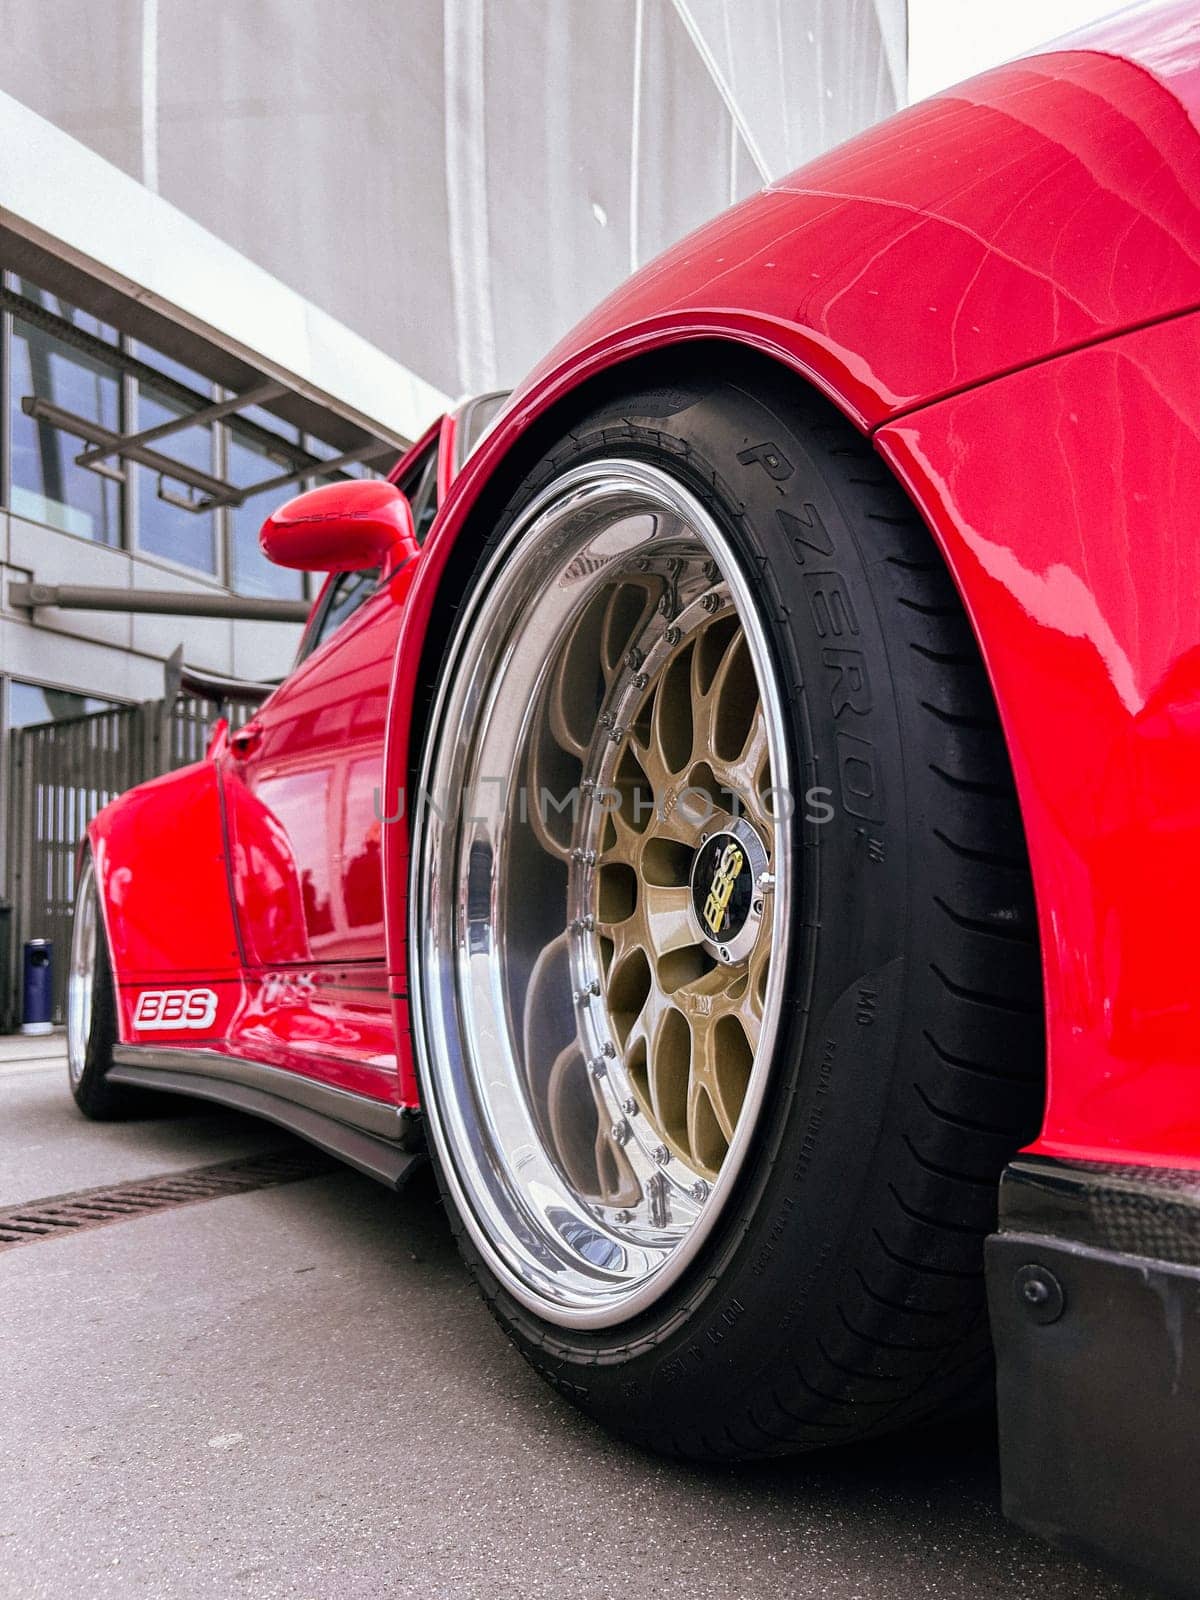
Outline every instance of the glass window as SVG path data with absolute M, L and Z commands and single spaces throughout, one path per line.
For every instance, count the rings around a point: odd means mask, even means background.
M 468 403 L 460 418 L 457 468 L 461 466 L 480 441 L 509 398 L 511 391 L 503 390 L 483 395 Z
M 305 435 L 304 440 L 304 448 L 311 454 L 322 460 L 330 460 L 344 453 L 344 447 L 331 445 L 311 435 Z M 336 474 L 331 478 L 321 478 L 318 482 L 336 481 L 338 477 L 368 478 L 377 476 L 374 470 L 366 466 L 361 462 L 351 462 L 338 469 Z
M 214 576 L 217 572 L 216 513 L 194 512 L 162 496 L 158 473 L 143 466 L 134 467 L 138 488 L 138 548 Z M 193 425 L 148 446 L 166 456 L 215 476 L 213 426 Z M 195 408 L 154 389 L 149 380 L 139 383 L 137 432 L 186 415 Z M 196 497 L 198 493 L 166 477 L 161 486 L 164 493 L 177 501 Z M 196 374 L 189 374 L 190 386 L 207 396 L 210 386 Z M 144 360 L 147 353 L 138 346 L 137 355 Z M 158 365 L 166 358 L 157 357 Z
M 299 572 L 274 565 L 262 554 L 258 539 L 259 529 L 266 516 L 286 498 L 301 491 L 303 484 L 299 483 L 287 489 L 278 489 L 250 498 L 230 511 L 230 585 L 239 594 L 297 599 L 303 592 L 303 575 Z M 280 475 L 292 467 L 292 458 L 281 454 L 275 457 L 266 446 L 241 434 L 235 423 L 230 427 L 228 457 L 228 477 L 235 486 L 242 487 Z M 287 425 L 256 410 L 246 411 L 253 420 L 283 433 Z
M 380 574 L 378 570 L 349 572 L 338 575 L 331 587 L 309 647 L 309 653 L 325 642 L 375 591 L 379 582 Z
M 120 431 L 121 385 L 116 370 L 16 317 L 13 324 L 10 400 L 12 449 L 11 510 L 16 514 L 111 546 L 120 544 L 121 495 L 119 483 L 93 470 L 77 466 L 74 459 L 88 444 L 45 422 L 28 417 L 20 405 L 24 396 L 37 396 L 114 431 Z
M 435 441 L 399 484 L 409 501 L 413 516 L 415 534 L 419 544 L 423 544 L 436 514 L 438 506 L 437 488 L 438 464 L 438 446 Z
M 76 327 L 115 346 L 119 338 L 116 328 L 102 321 L 97 317 L 74 306 L 23 278 L 8 273 L 6 280 L 23 297 L 55 315 L 71 323 Z
M 20 680 L 11 680 L 9 687 L 8 723 L 11 729 L 73 718 L 94 712 L 113 708 L 118 703 L 61 689 L 51 688 Z

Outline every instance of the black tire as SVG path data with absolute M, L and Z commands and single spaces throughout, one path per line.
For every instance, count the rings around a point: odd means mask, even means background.
M 991 1356 L 983 1293 L 983 1239 L 995 1224 L 998 1175 L 1036 1126 L 1041 1100 L 1043 1021 L 1035 914 L 1023 832 L 998 716 L 965 612 L 929 534 L 872 449 L 827 403 L 781 373 L 755 369 L 749 377 L 693 376 L 604 404 L 570 430 L 520 486 L 482 553 L 480 566 L 520 508 L 567 467 L 603 456 L 642 457 L 672 471 L 718 516 L 758 583 L 778 674 L 789 693 L 793 758 L 806 784 L 833 789 L 834 818 L 823 826 L 797 824 L 807 917 L 795 946 L 784 1026 L 754 1151 L 696 1267 L 640 1318 L 600 1332 L 577 1332 L 541 1319 L 509 1295 L 479 1255 L 438 1172 L 460 1247 L 494 1315 L 536 1370 L 586 1412 L 630 1439 L 669 1454 L 704 1459 L 754 1458 L 850 1441 L 958 1410 L 987 1394 Z
M 118 1039 L 115 991 L 104 923 L 95 906 L 96 929 L 90 1026 L 86 1029 L 81 1067 L 68 1060 L 68 1081 L 76 1105 L 88 1120 L 105 1121 L 121 1120 L 145 1114 L 151 1098 L 108 1081 L 113 1049 Z M 90 857 L 85 857 L 80 894 L 76 901 L 75 918 L 81 917 L 84 894 L 95 895 L 94 878 L 90 870 Z

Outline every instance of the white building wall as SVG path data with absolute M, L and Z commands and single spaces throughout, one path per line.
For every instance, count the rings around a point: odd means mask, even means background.
M 335 6 L 292 0 L 8 0 L 0 62 L 0 223 L 43 241 L 190 325 L 211 328 L 276 371 L 409 438 L 460 392 L 514 382 L 577 318 L 635 267 L 722 207 L 892 110 L 904 98 L 904 0 L 346 0 Z M 0 506 L 0 681 L 11 675 L 118 700 L 159 694 L 163 660 L 182 642 L 190 664 L 253 678 L 281 674 L 294 652 L 298 629 L 277 624 L 42 611 L 33 620 L 7 602 L 12 580 L 211 589 L 213 580 L 15 517 Z
M 386 0 L 204 0 L 9 0 L 0 63 L 0 88 L 38 111 L 422 378 L 448 393 L 512 382 L 628 271 L 725 206 L 890 112 L 905 98 L 905 0 Z

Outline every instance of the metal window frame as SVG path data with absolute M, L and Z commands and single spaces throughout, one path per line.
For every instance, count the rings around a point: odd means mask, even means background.
M 9 396 L 12 368 L 12 313 L 7 307 L 0 307 L 0 507 L 6 510 L 11 506 L 12 442 Z M 4 268 L 0 265 L 0 287 L 3 287 Z M 0 718 L 0 729 L 4 724 Z
M 396 450 L 390 441 L 376 437 L 324 459 L 243 415 L 246 409 L 288 395 L 287 385 L 265 379 L 236 394 L 220 395 L 214 382 L 206 395 L 135 356 L 129 348 L 130 338 L 122 334 L 115 346 L 5 285 L 0 283 L 0 303 L 10 324 L 15 316 L 122 374 L 122 401 L 134 406 L 144 387 L 161 392 L 167 400 L 187 407 L 182 416 L 146 429 L 131 428 L 126 414 L 120 434 L 38 396 L 20 397 L 24 412 L 87 443 L 76 456 L 74 464 L 115 477 L 113 462 L 134 463 L 159 475 L 159 497 L 197 515 L 242 505 L 247 499 L 314 479 L 333 476 L 352 464 L 391 460 Z M 214 435 L 214 457 L 223 454 L 219 424 L 235 421 L 244 435 L 273 459 L 285 462 L 288 470 L 239 488 L 220 475 L 224 463 L 216 462 L 208 474 L 151 448 L 152 444 L 194 426 L 212 426 Z M 164 481 L 179 483 L 195 491 L 199 498 L 178 496 L 164 490 Z

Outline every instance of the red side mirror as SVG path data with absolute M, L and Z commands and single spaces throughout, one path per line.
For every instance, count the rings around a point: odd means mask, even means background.
M 411 509 L 403 492 L 387 481 L 354 479 L 324 485 L 293 498 L 269 516 L 260 530 L 260 545 L 268 559 L 279 566 L 309 571 L 348 571 L 395 567 L 418 552 Z

